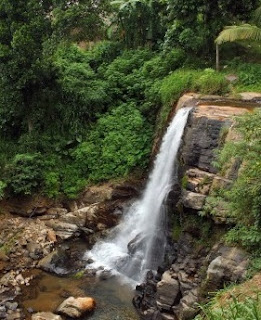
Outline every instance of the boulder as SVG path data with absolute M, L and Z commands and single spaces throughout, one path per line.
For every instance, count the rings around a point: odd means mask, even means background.
M 157 283 L 157 298 L 156 296 L 157 302 L 157 306 L 161 309 L 166 310 L 170 310 L 172 305 L 173 305 L 180 292 L 180 288 L 179 283 L 177 280 L 172 278 L 169 270 L 165 272 L 164 273 L 161 281 Z
M 244 251 L 238 248 L 234 247 L 221 246 L 217 249 L 219 250 L 213 249 L 213 255 L 207 258 L 212 260 L 211 261 L 208 267 L 207 271 L 206 288 L 210 290 L 213 288 L 216 290 L 223 286 L 224 283 L 229 282 L 239 282 L 245 279 L 248 265 L 249 261 L 247 256 Z
M 35 314 L 33 314 L 31 319 L 34 320 L 62 320 L 62 317 L 59 315 L 54 314 L 50 312 L 39 312 Z
M 68 272 L 65 268 L 61 267 L 63 266 L 63 260 L 65 259 L 64 255 L 61 255 L 58 250 L 55 250 L 49 254 L 39 261 L 37 267 L 45 271 L 54 273 L 59 275 L 63 275 L 68 273 Z
M 96 303 L 94 299 L 90 297 L 78 297 L 80 298 L 69 297 L 69 298 L 62 302 L 60 306 L 57 308 L 57 312 L 69 317 L 74 318 L 79 318 L 86 313 L 89 312 L 93 311 L 95 309 Z
M 92 204 L 100 202 L 103 202 L 111 199 L 113 189 L 111 186 L 104 184 L 105 185 L 97 186 L 93 186 L 88 188 L 85 192 L 82 198 L 83 202 L 85 203 Z
M 84 227 L 85 225 L 86 218 L 86 214 L 81 212 L 80 210 L 76 210 L 78 211 L 68 213 L 63 215 L 60 219 L 60 221 L 67 222 L 65 223 L 73 224 L 79 227 Z
M 75 224 L 65 222 L 57 220 L 50 220 L 45 222 L 45 224 L 49 227 L 50 227 L 54 230 L 55 230 L 56 235 L 62 239 L 63 240 L 65 240 L 77 235 L 77 232 L 79 232 L 79 229 L 77 225 Z
M 196 288 L 187 293 L 180 301 L 180 303 L 178 307 L 178 312 L 175 313 L 179 318 L 185 320 L 194 319 L 199 310 L 198 305 L 199 298 L 198 295 L 198 289 Z M 175 308 L 173 308 L 174 313 L 175 312 Z
M 202 194 L 187 191 L 183 191 L 182 199 L 183 205 L 187 208 L 188 208 L 196 210 L 201 210 L 203 207 L 205 202 L 206 196 Z

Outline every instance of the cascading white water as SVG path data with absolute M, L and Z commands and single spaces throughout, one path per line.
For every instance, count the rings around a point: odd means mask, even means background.
M 160 150 L 154 163 L 154 167 L 144 192 L 142 198 L 134 203 L 129 209 L 124 212 L 122 221 L 113 230 L 111 234 L 106 240 L 96 243 L 92 250 L 86 254 L 87 258 L 95 261 L 86 267 L 88 268 L 96 268 L 103 267 L 108 270 L 119 273 L 132 280 L 141 282 L 144 275 L 144 271 L 148 269 L 156 269 L 162 262 L 166 245 L 165 212 L 164 202 L 170 191 L 174 181 L 173 176 L 176 166 L 176 160 L 178 151 L 189 113 L 192 108 L 182 108 L 177 113 L 168 128 L 161 145 Z

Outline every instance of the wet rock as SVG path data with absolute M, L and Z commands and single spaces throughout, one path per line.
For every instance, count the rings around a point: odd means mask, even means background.
M 212 119 L 204 115 L 202 111 L 198 108 L 189 119 L 188 121 L 182 153 L 182 157 L 185 165 L 191 167 L 195 167 L 207 171 L 211 173 L 216 173 L 217 169 L 212 164 L 215 157 L 214 150 L 218 147 L 219 143 L 219 134 L 224 122 L 222 120 Z
M 34 320 L 62 320 L 62 317 L 59 315 L 54 314 L 50 312 L 38 312 L 40 313 L 33 314 L 31 319 Z
M 81 227 L 80 230 L 81 232 L 87 236 L 92 235 L 90 234 L 94 234 L 94 231 L 91 229 L 85 227 Z
M 129 242 L 127 246 L 128 250 L 128 252 L 130 255 L 134 255 L 137 251 L 142 251 L 144 248 L 146 244 L 147 237 L 143 235 L 139 234 L 137 234 L 134 239 L 133 239 Z
M 67 272 L 61 267 L 60 266 L 59 261 L 61 260 L 61 256 L 59 254 L 58 250 L 55 250 L 39 261 L 37 267 L 43 270 L 48 272 L 52 272 L 60 275 L 62 274 L 66 274 Z
M 62 304 L 57 308 L 57 312 L 70 317 L 73 318 L 78 318 L 85 314 L 85 313 L 93 311 L 95 309 L 96 303 L 94 299 L 90 297 L 83 297 L 79 298 L 69 297 L 69 298 L 62 302 Z
M 179 294 L 180 290 L 179 282 L 175 279 L 174 280 L 171 276 L 170 270 L 163 273 L 162 279 L 157 285 L 157 304 L 159 308 L 159 309 L 170 310 L 171 306 L 175 303 L 175 301 Z
M 110 272 L 112 271 L 104 270 L 100 272 L 99 275 L 99 279 L 103 280 L 107 280 L 113 277 L 114 275 Z

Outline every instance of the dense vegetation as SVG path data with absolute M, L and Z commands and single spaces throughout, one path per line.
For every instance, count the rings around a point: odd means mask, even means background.
M 52 197 L 62 196 L 76 197 L 87 184 L 125 176 L 137 169 L 144 169 L 148 163 L 153 137 L 163 129 L 172 106 L 182 93 L 191 90 L 208 94 L 218 94 L 235 93 L 241 90 L 260 90 L 260 66 L 256 46 L 251 52 L 249 62 L 241 63 L 249 53 L 248 46 L 240 45 L 236 46 L 239 58 L 231 60 L 230 47 L 224 46 L 227 68 L 220 73 L 213 71 L 214 39 L 227 23 L 249 20 L 253 11 L 258 5 L 258 0 L 247 0 L 239 2 L 218 0 L 214 2 L 190 0 L 181 2 L 174 0 L 125 0 L 113 1 L 101 0 L 97 6 L 90 0 L 72 1 L 68 2 L 52 0 L 42 2 L 2 0 L 0 6 L 0 168 L 0 195 L 25 195 L 40 192 Z M 235 71 L 240 79 L 233 87 L 225 79 L 225 75 Z

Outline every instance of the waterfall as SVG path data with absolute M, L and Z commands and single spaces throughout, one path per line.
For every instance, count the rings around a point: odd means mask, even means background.
M 149 269 L 154 270 L 163 262 L 166 243 L 166 210 L 164 202 L 170 191 L 174 181 L 174 173 L 177 166 L 177 156 L 182 137 L 189 113 L 192 108 L 181 108 L 177 113 L 170 124 L 165 134 L 158 154 L 155 160 L 153 169 L 141 199 L 136 201 L 133 205 L 124 212 L 122 220 L 117 227 L 113 229 L 109 237 L 105 240 L 96 243 L 91 251 L 86 254 L 87 258 L 93 261 L 87 268 L 103 268 L 122 275 L 131 281 L 142 281 L 145 271 Z

